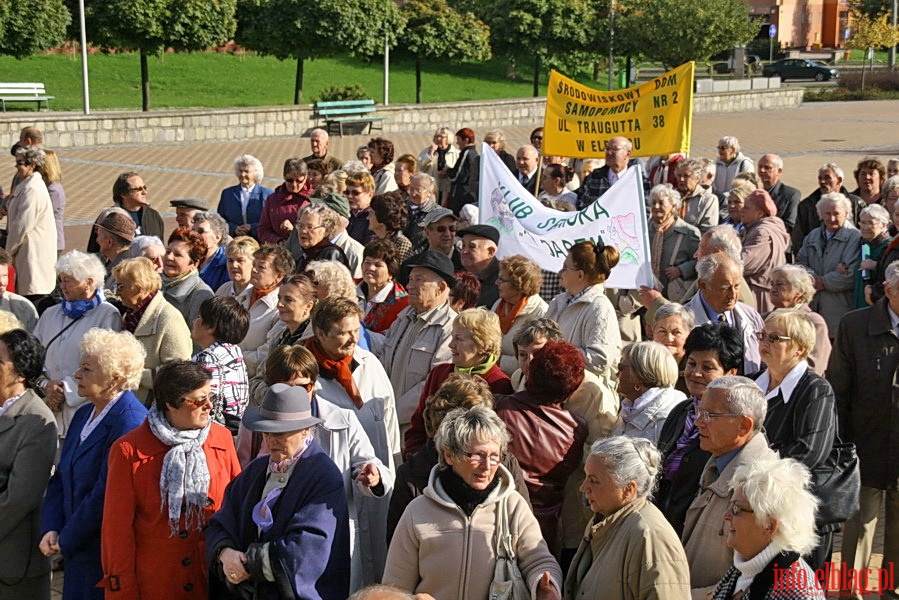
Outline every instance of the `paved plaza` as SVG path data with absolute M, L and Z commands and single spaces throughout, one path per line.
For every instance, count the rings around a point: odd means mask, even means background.
M 173 198 L 192 196 L 205 198 L 216 207 L 221 189 L 237 183 L 232 171 L 232 159 L 246 152 L 261 160 L 266 169 L 265 184 L 273 188 L 281 182 L 280 173 L 284 158 L 309 155 L 309 139 L 278 138 L 224 143 L 202 143 L 138 146 L 67 148 L 60 152 L 68 203 L 66 211 L 68 249 L 84 249 L 90 225 L 100 210 L 111 204 L 111 185 L 119 173 L 132 170 L 140 172 L 148 186 L 151 204 L 167 217 L 167 232 L 174 226 L 173 212 L 168 203 Z M 866 156 L 899 157 L 899 100 L 849 103 L 814 103 L 791 109 L 695 116 L 691 155 L 716 157 L 715 144 L 722 135 L 734 135 L 740 140 L 743 152 L 755 160 L 766 152 L 776 152 L 784 158 L 784 182 L 800 189 L 805 196 L 816 188 L 816 168 L 826 162 L 835 162 L 846 171 L 846 187 L 855 189 L 852 172 L 857 161 Z M 389 134 L 396 147 L 396 156 L 408 152 L 417 155 L 430 141 L 433 131 L 410 131 L 401 135 Z M 331 149 L 333 154 L 345 160 L 353 158 L 357 147 L 366 143 L 371 136 L 332 137 Z M 513 125 L 499 124 L 506 134 L 509 152 L 527 142 L 530 130 L 542 123 L 526 122 Z M 9 183 L 14 173 L 13 161 L 10 156 L 0 169 L 0 182 Z M 29 125 L 28 113 L 8 113 L 2 118 L 21 119 L 21 126 Z M 55 598 L 61 597 L 61 572 L 54 580 Z M 449 123 L 452 130 L 464 127 L 466 123 Z M 0 144 L 9 147 L 15 140 L 0 140 Z M 45 145 L 52 149 L 55 140 L 47 138 Z M 486 131 L 477 130 L 478 142 Z M 880 551 L 882 541 L 878 539 L 876 551 Z
M 170 218 L 167 225 L 174 226 L 173 212 L 168 203 L 173 197 L 196 196 L 208 199 L 216 207 L 221 189 L 237 183 L 232 171 L 233 159 L 246 152 L 261 160 L 266 170 L 265 184 L 272 188 L 281 183 L 280 173 L 284 158 L 309 155 L 309 139 L 277 138 L 223 143 L 191 143 L 162 145 L 68 148 L 60 151 L 64 185 L 68 199 L 66 211 L 68 249 L 84 249 L 90 224 L 102 208 L 111 204 L 111 185 L 119 173 L 130 170 L 139 171 L 149 188 L 149 195 L 152 206 Z M 798 108 L 695 116 L 691 155 L 716 157 L 715 144 L 722 135 L 737 135 L 745 155 L 757 160 L 763 153 L 776 152 L 785 158 L 784 182 L 800 189 L 804 196 L 816 188 L 816 167 L 825 162 L 835 162 L 847 172 L 847 187 L 855 189 L 850 176 L 856 162 L 864 156 L 899 156 L 899 100 L 849 103 L 811 103 Z M 389 135 L 396 147 L 396 156 L 408 152 L 417 155 L 430 141 L 432 130 Z M 332 137 L 331 153 L 345 160 L 354 157 L 356 148 L 366 143 L 371 136 Z M 506 134 L 510 153 L 527 141 L 531 129 L 543 123 L 524 122 L 511 125 L 499 124 Z M 10 182 L 14 173 L 12 157 L 0 169 L 0 182 Z M 27 113 L 20 113 L 22 127 L 29 124 Z M 466 123 L 449 123 L 452 130 L 464 127 Z M 15 140 L 0 140 L 3 147 L 10 147 Z M 479 142 L 486 131 L 476 130 Z M 50 138 L 44 141 L 52 149 L 54 140 Z M 3 118 L 17 118 L 13 112 Z

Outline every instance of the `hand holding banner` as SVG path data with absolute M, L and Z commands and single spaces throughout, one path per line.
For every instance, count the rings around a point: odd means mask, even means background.
M 580 84 L 553 70 L 550 75 L 544 125 L 543 153 L 549 155 L 584 158 L 603 156 L 606 141 L 617 136 L 625 136 L 633 142 L 633 157 L 664 155 L 677 152 L 689 153 L 692 122 L 693 82 L 695 63 L 689 62 L 639 86 L 611 92 L 602 92 Z

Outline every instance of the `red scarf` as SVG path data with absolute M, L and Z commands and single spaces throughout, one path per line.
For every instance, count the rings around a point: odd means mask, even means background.
M 306 346 L 312 353 L 322 370 L 332 375 L 340 383 L 354 403 L 357 409 L 361 409 L 363 405 L 363 401 L 360 393 L 353 379 L 350 366 L 353 360 L 353 356 L 348 356 L 340 360 L 334 360 L 329 358 L 326 354 L 316 338 L 312 337 L 306 341 Z
M 525 306 L 528 300 L 528 296 L 524 296 L 515 304 L 513 304 L 501 299 L 496 311 L 500 321 L 501 331 L 504 335 L 507 334 L 513 325 L 515 320 L 519 315 Z
M 280 282 L 269 288 L 263 289 L 254 287 L 252 291 L 249 307 L 251 307 L 260 299 L 276 289 L 280 286 Z

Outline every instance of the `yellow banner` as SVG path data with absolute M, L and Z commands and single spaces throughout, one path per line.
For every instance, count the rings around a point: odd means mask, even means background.
M 632 156 L 652 156 L 680 152 L 688 153 L 690 148 L 693 96 L 694 62 L 689 62 L 639 86 L 611 92 L 598 91 L 578 83 L 553 70 L 550 77 L 544 126 L 543 154 L 582 158 L 603 156 L 606 142 L 614 137 L 625 136 L 633 142 Z

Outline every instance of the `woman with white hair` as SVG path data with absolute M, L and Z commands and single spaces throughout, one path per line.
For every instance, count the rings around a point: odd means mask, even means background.
M 97 256 L 75 250 L 62 256 L 56 263 L 56 270 L 63 299 L 61 303 L 46 310 L 39 319 L 33 333 L 46 349 L 44 368 L 47 378 L 45 401 L 56 417 L 60 438 L 66 437 L 68 427 L 75 413 L 87 400 L 78 393 L 74 375 L 79 366 L 79 345 L 86 332 L 95 327 L 117 331 L 122 330 L 122 319 L 117 309 L 108 302 L 103 291 L 103 285 L 106 277 L 105 268 Z
M 19 182 L 14 191 L 6 202 L 6 210 L 8 227 L 6 248 L 13 260 L 16 273 L 16 292 L 24 296 L 34 296 L 33 301 L 52 292 L 54 288 L 53 266 L 56 259 L 57 234 L 51 197 L 40 171 L 45 166 L 46 157 L 42 148 L 23 147 L 16 150 L 15 157 L 16 176 Z
M 256 238 L 264 201 L 275 190 L 261 185 L 264 174 L 262 163 L 254 156 L 246 154 L 234 159 L 234 172 L 239 184 L 226 188 L 222 191 L 217 211 L 225 220 L 228 224 L 230 236 L 249 235 Z
M 689 569 L 685 553 L 676 533 L 662 514 L 650 501 L 655 488 L 661 457 L 653 443 L 645 439 L 614 436 L 594 442 L 584 467 L 585 477 L 580 489 L 594 514 L 565 578 L 564 598 L 601 597 L 605 600 L 628 600 L 640 598 L 685 599 L 690 597 Z
M 447 176 L 446 171 L 455 166 L 459 156 L 459 149 L 452 144 L 453 134 L 449 128 L 440 126 L 435 133 L 431 145 L 422 150 L 418 158 L 420 170 L 431 176 L 436 182 L 437 186 L 436 199 L 438 204 L 442 205 L 449 192 L 451 183 Z
M 675 170 L 677 181 L 677 191 L 682 195 L 682 205 L 680 211 L 680 217 L 689 224 L 698 228 L 702 233 L 719 223 L 720 217 L 719 200 L 712 192 L 702 186 L 703 170 L 701 162 L 695 159 L 685 159 L 678 164 Z
M 211 211 L 206 211 L 195 214 L 192 219 L 192 229 L 201 235 L 206 244 L 207 250 L 198 270 L 200 279 L 213 290 L 217 290 L 223 285 L 229 281 L 229 275 L 227 267 L 226 246 L 231 240 L 228 234 L 228 225 L 220 215 Z
M 661 306 L 655 313 L 649 331 L 652 340 L 666 347 L 674 358 L 679 370 L 678 380 L 675 388 L 682 392 L 687 393 L 687 389 L 683 374 L 680 368 L 685 355 L 685 343 L 688 336 L 695 326 L 695 315 L 691 310 L 676 302 L 670 302 Z
M 696 279 L 696 259 L 694 255 L 698 249 L 700 238 L 699 230 L 686 222 L 678 216 L 681 206 L 681 195 L 669 184 L 659 184 L 650 191 L 650 212 L 649 235 L 651 242 L 651 262 L 653 274 L 664 297 L 677 301 L 681 301 L 691 283 Z
M 783 265 L 771 270 L 771 289 L 770 298 L 774 309 L 796 309 L 804 312 L 814 325 L 816 338 L 815 344 L 807 358 L 808 363 L 812 370 L 819 375 L 824 376 L 832 348 L 827 325 L 822 316 L 810 309 L 809 305 L 815 293 L 812 275 L 804 267 L 793 265 Z
M 755 172 L 755 167 L 753 161 L 742 154 L 738 139 L 734 136 L 724 136 L 717 142 L 717 149 L 718 157 L 715 162 L 715 175 L 712 187 L 713 191 L 718 194 L 725 194 L 731 187 L 734 177 L 741 172 Z
M 621 398 L 621 411 L 618 422 L 612 434 L 645 438 L 656 444 L 668 413 L 678 404 L 686 399 L 685 393 L 674 389 L 678 379 L 678 366 L 669 350 L 659 343 L 649 341 L 631 343 L 623 348 L 618 368 L 618 391 Z
M 889 230 L 890 218 L 889 210 L 878 204 L 872 204 L 863 209 L 859 218 L 859 227 L 861 234 L 860 263 L 859 267 L 855 272 L 855 282 L 853 294 L 853 308 L 863 308 L 874 302 L 869 291 L 876 281 L 875 274 L 880 258 L 886 254 L 892 240 Z
M 149 412 L 131 390 L 138 389 L 145 360 L 145 350 L 131 333 L 94 328 L 86 333 L 80 343 L 80 367 L 74 374 L 79 394 L 90 402 L 76 412 L 63 448 L 59 464 L 49 483 L 43 505 L 40 550 L 46 557 L 61 554 L 65 561 L 65 574 L 63 594 L 67 600 L 102 600 L 104 592 L 96 586 L 103 576 L 100 552 L 100 536 L 109 449 L 114 441 L 134 429 L 144 421 Z
M 811 308 L 822 315 L 827 323 L 831 340 L 835 335 L 840 318 L 852 308 L 852 295 L 855 273 L 860 263 L 859 246 L 862 234 L 846 220 L 851 210 L 851 203 L 845 195 L 838 193 L 830 193 L 822 195 L 816 207 L 823 223 L 807 235 L 797 256 L 795 263 L 807 267 L 813 274 L 816 293 L 811 303 Z
M 737 467 L 729 484 L 733 495 L 723 517 L 728 546 L 734 550 L 734 565 L 719 582 L 712 596 L 713 600 L 722 600 L 766 598 L 787 598 L 802 600 L 824 598 L 815 573 L 801 557 L 816 546 L 815 523 L 815 511 L 819 502 L 809 490 L 811 477 L 809 472 L 801 463 L 788 458 L 756 461 Z

